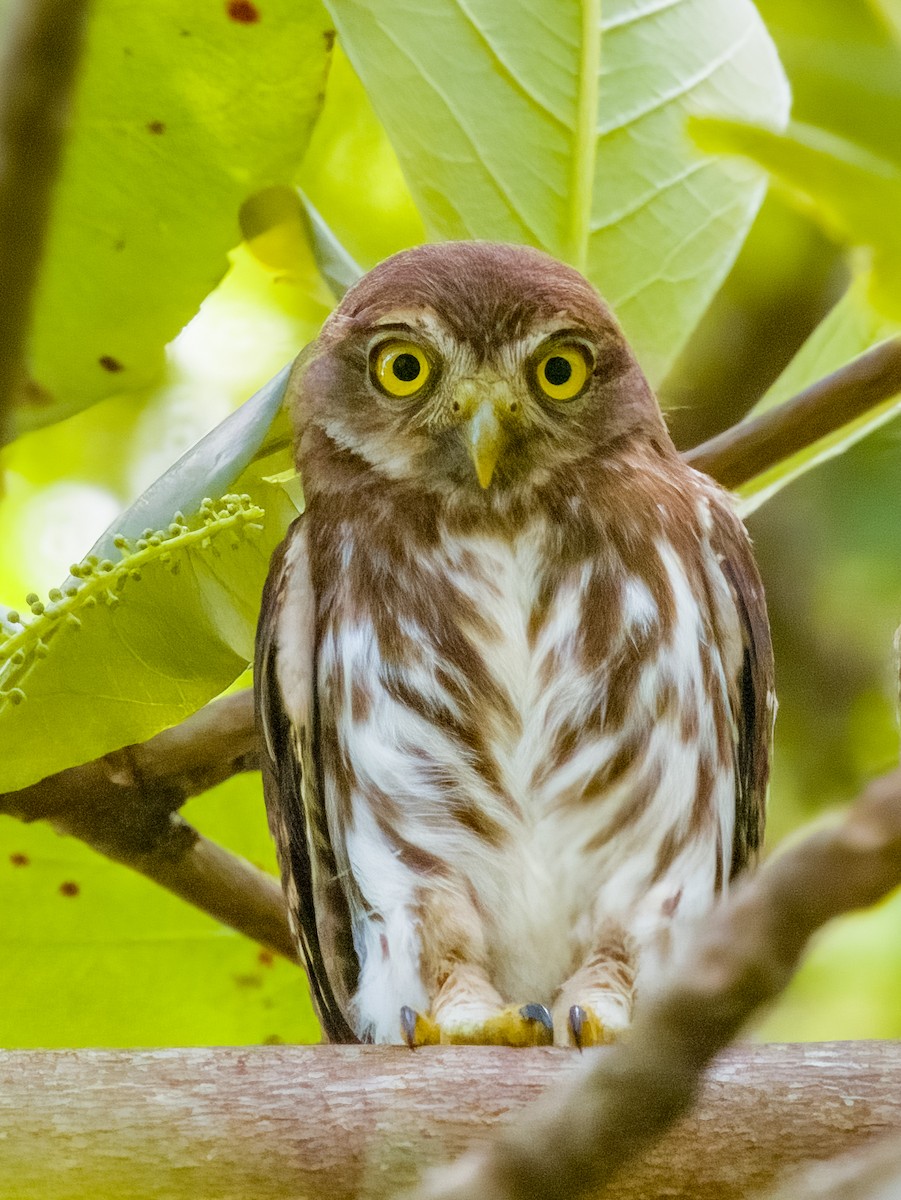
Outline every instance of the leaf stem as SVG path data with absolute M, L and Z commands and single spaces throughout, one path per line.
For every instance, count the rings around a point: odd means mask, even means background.
M 572 159 L 572 172 L 566 238 L 566 257 L 571 264 L 584 273 L 587 267 L 588 245 L 592 207 L 596 158 L 601 42 L 601 0 L 580 0 L 581 19 L 577 121 Z

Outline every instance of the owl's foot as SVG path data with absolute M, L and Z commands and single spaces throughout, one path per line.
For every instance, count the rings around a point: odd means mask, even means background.
M 445 1044 L 472 1045 L 503 1045 L 519 1047 L 550 1045 L 553 1041 L 553 1025 L 550 1012 L 544 1005 L 532 1003 L 519 1006 L 513 1005 L 493 1012 L 478 1020 L 439 1021 L 428 1015 L 421 1014 L 406 1006 L 401 1009 L 400 1022 L 403 1039 L 411 1049 L 424 1045 Z
M 560 996 L 554 1005 L 553 1014 L 556 1046 L 574 1047 L 580 1050 L 590 1047 L 611 1044 L 619 1039 L 630 1025 L 630 1006 L 626 1006 L 621 997 L 609 992 L 597 990 L 587 996 L 575 997 L 571 994 Z
M 570 1007 L 567 1024 L 570 1042 L 580 1050 L 586 1047 L 608 1044 L 614 1042 L 617 1033 L 608 1029 L 595 1012 L 580 1005 L 576 1004 Z

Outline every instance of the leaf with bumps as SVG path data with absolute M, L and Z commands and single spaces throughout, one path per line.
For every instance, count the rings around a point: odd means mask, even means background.
M 161 375 L 164 346 L 179 332 L 227 269 L 227 252 L 241 240 L 238 218 L 241 202 L 261 188 L 293 181 L 321 104 L 333 36 L 328 16 L 318 0 L 256 0 L 252 3 L 198 0 L 160 0 L 148 5 L 128 0 L 97 0 L 89 28 L 88 45 L 74 104 L 72 131 L 57 189 L 33 316 L 28 365 L 30 380 L 15 416 L 19 433 L 57 420 L 106 396 L 145 388 Z
M 256 500 L 247 493 L 203 501 L 197 514 L 187 520 L 178 512 L 160 529 L 146 528 L 138 538 L 119 535 L 112 555 L 101 561 L 95 554 L 74 565 L 65 587 L 51 590 L 46 603 L 31 593 L 28 613 L 6 612 L 0 647 L 0 739 L 16 750 L 0 759 L 0 792 L 17 790 L 45 776 L 149 736 L 189 715 L 235 679 L 250 661 L 261 592 L 271 554 L 294 510 L 280 488 L 260 483 Z

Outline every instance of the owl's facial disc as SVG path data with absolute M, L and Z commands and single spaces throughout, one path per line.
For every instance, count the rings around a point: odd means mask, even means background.
M 360 447 L 368 461 L 400 479 L 421 471 L 439 489 L 450 483 L 495 492 L 551 472 L 581 446 L 581 416 L 595 373 L 598 353 L 595 340 L 587 328 L 554 315 L 512 332 L 498 328 L 494 340 L 487 336 L 484 348 L 457 334 L 436 312 L 425 306 L 418 309 L 386 309 L 361 331 L 370 392 L 378 401 L 370 411 L 385 422 L 390 435 L 373 427 Z M 347 438 L 347 430 L 339 430 L 338 438 Z
M 466 446 L 482 490 L 490 486 L 498 462 L 516 433 L 536 421 L 536 411 L 530 413 L 529 395 L 541 405 L 550 405 L 558 410 L 582 395 L 589 383 L 594 366 L 593 354 L 583 339 L 553 337 L 542 340 L 529 354 L 513 353 L 510 373 L 488 381 L 484 372 L 478 380 L 465 380 L 454 391 L 453 410 L 463 416 Z

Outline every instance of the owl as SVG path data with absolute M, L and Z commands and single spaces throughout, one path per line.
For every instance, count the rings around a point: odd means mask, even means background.
M 609 308 L 580 273 L 533 249 L 488 243 L 446 243 L 404 251 L 376 267 L 350 290 L 295 368 L 290 386 L 306 505 L 273 558 L 259 623 L 255 677 L 265 795 L 291 917 L 325 1035 L 335 1042 L 594 1045 L 616 1039 L 679 941 L 758 852 L 762 836 L 773 715 L 772 654 L 762 588 L 744 529 L 720 487 L 685 464 L 673 446 L 654 396 Z

